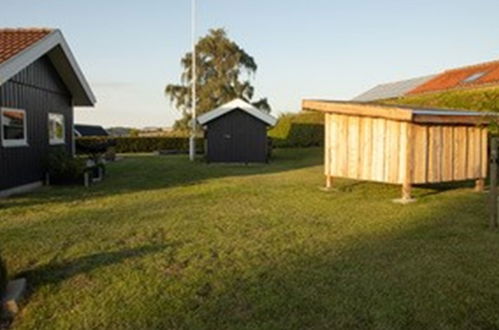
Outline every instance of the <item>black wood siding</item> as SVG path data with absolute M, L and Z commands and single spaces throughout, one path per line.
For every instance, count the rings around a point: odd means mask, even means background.
M 245 163 L 254 162 L 267 162 L 267 125 L 261 121 L 241 110 L 235 110 L 208 123 L 206 133 L 206 157 L 208 162 L 241 162 Z
M 50 148 L 65 148 L 67 152 L 72 152 L 72 146 L 73 136 L 72 132 L 73 112 L 71 95 L 62 81 L 48 57 L 42 57 L 19 73 L 0 87 L 0 106 L 26 110 L 28 146 L 14 147 L 3 147 L 0 143 L 0 190 L 43 180 L 45 171 L 43 165 Z M 50 146 L 48 132 L 48 113 L 59 113 L 64 115 L 65 121 L 65 146 Z

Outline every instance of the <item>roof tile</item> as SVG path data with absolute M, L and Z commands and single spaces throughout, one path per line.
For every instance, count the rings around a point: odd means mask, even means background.
M 440 91 L 458 88 L 476 87 L 482 85 L 486 85 L 495 83 L 499 83 L 499 61 L 495 61 L 449 70 L 448 70 L 440 74 L 423 84 L 408 92 L 408 95 L 411 95 L 423 93 Z M 467 82 L 465 80 L 473 76 L 477 78 Z
M 8 60 L 21 52 L 35 43 L 42 39 L 53 31 L 52 29 L 42 28 L 22 28 L 18 29 L 7 28 L 3 29 L 0 29 L 0 64 Z

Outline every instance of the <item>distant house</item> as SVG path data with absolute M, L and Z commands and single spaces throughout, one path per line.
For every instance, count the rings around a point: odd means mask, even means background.
M 382 84 L 378 85 L 371 89 L 363 93 L 352 99 L 352 101 L 363 102 L 368 102 L 372 101 L 390 99 L 404 96 L 412 90 L 432 79 L 436 76 L 434 74 L 429 76 L 419 77 L 395 82 Z
M 109 136 L 108 132 L 101 126 L 95 125 L 74 124 L 74 132 L 76 137 L 84 137 L 103 136 Z
M 198 117 L 198 122 L 203 126 L 205 134 L 205 154 L 207 162 L 237 162 L 241 163 L 268 162 L 269 149 L 267 134 L 267 128 L 276 124 L 276 119 L 272 116 L 256 108 L 250 104 L 240 99 L 236 99 Z
M 73 125 L 73 106 L 93 106 L 96 100 L 69 47 L 59 30 L 45 29 L 0 29 L 0 197 L 28 190 L 40 185 L 45 175 L 44 161 L 51 150 L 62 149 L 71 154 L 74 150 Z
M 482 87 L 494 85 L 499 85 L 499 61 L 493 61 L 495 62 L 490 62 L 469 66 L 448 70 L 438 75 L 407 93 L 409 95 L 438 92 L 456 89 L 465 89 Z
M 447 70 L 437 74 L 416 78 L 391 83 L 381 84 L 363 93 L 352 99 L 352 101 L 365 102 L 384 100 L 411 95 L 442 92 L 443 91 L 459 89 L 472 89 L 496 85 L 499 85 L 499 61 L 495 61 Z

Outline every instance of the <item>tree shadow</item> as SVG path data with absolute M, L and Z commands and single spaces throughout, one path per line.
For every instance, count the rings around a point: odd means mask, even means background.
M 123 262 L 124 260 L 143 257 L 143 256 L 160 252 L 166 248 L 178 245 L 177 243 L 167 244 L 149 245 L 117 251 L 97 253 L 81 257 L 75 259 L 58 262 L 49 263 L 17 274 L 17 277 L 25 277 L 30 285 L 31 291 L 46 285 L 56 285 L 68 279 L 80 274 L 86 274 L 100 268 Z

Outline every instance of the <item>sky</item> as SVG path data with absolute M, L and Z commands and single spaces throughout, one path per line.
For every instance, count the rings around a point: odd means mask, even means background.
M 499 59 L 499 0 L 342 0 L 197 0 L 197 36 L 205 35 L 211 28 L 225 28 L 231 38 L 256 59 L 258 70 L 252 81 L 256 89 L 256 98 L 267 97 L 276 116 L 282 113 L 299 111 L 302 98 L 318 98 L 348 100 L 377 84 L 430 74 L 449 68 Z M 181 71 L 180 59 L 190 48 L 190 0 L 43 0 L 0 0 L 0 27 L 46 27 L 59 28 L 63 33 L 97 97 L 98 102 L 95 108 L 76 108 L 76 123 L 137 127 L 170 126 L 180 115 L 164 95 L 164 87 L 169 83 L 179 83 Z

